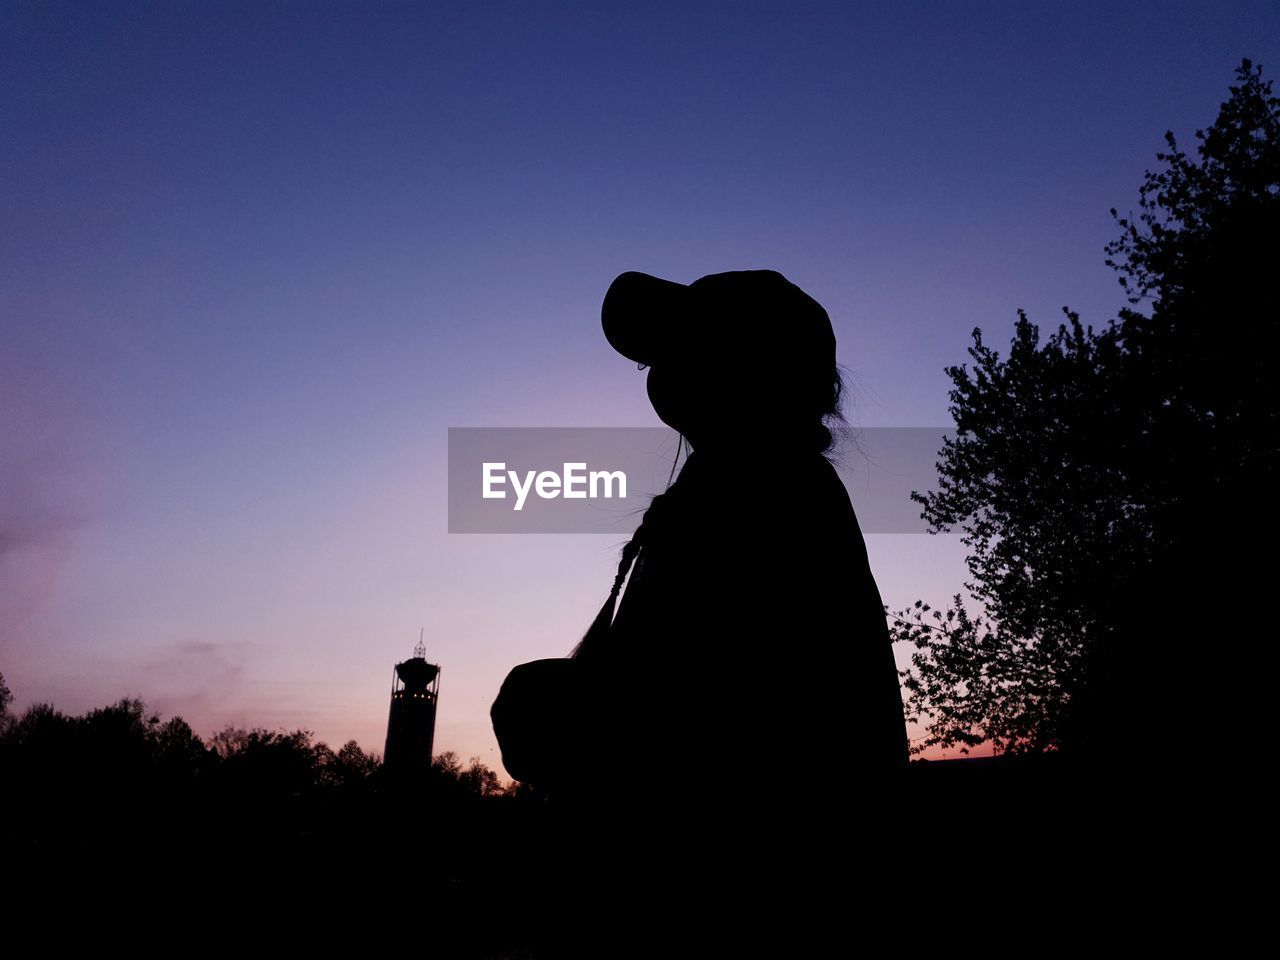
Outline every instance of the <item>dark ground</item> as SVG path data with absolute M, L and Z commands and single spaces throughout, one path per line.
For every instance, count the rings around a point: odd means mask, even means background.
M 1217 821 L 1208 809 L 1187 801 L 1186 785 L 1090 770 L 1052 756 L 914 763 L 890 795 L 873 802 L 854 776 L 823 778 L 814 817 L 781 824 L 753 818 L 740 793 L 728 793 L 720 815 L 696 824 L 658 825 L 566 814 L 538 797 L 438 798 L 371 791 L 323 800 L 79 795 L 42 798 L 8 814 L 7 872 L 15 884 L 14 917 L 59 903 L 97 912 L 103 936 L 190 938 L 193 929 L 295 945 L 379 941 L 439 957 L 826 955 L 824 944 L 889 921 L 902 937 L 919 924 L 970 924 L 984 919 L 1050 915 L 1064 936 L 1186 873 L 1188 860 L 1214 851 Z

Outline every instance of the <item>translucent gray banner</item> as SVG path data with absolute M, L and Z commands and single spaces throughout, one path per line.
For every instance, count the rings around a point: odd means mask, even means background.
M 666 489 L 677 452 L 678 434 L 665 428 L 458 428 L 448 429 L 448 532 L 453 533 L 585 533 L 630 535 L 652 497 Z M 842 446 L 836 461 L 864 533 L 925 533 L 928 525 L 920 518 L 921 506 L 910 499 L 911 490 L 926 491 L 936 488 L 935 467 L 945 436 L 954 436 L 954 429 L 938 427 L 863 428 Z M 744 476 L 756 464 L 744 461 Z

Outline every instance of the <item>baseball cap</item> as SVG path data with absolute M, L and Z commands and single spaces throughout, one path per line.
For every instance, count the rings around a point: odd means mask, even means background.
M 636 271 L 620 273 L 607 290 L 602 307 L 602 324 L 607 341 L 621 354 L 643 365 L 680 361 L 743 361 L 755 359 L 796 370 L 826 370 L 835 365 L 835 336 L 828 314 L 820 304 L 776 270 L 744 270 L 707 275 L 686 285 Z

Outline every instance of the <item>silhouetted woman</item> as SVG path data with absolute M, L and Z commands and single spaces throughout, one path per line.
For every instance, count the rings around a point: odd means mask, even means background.
M 533 736 L 558 742 L 544 784 L 573 810 L 584 841 L 581 895 L 612 889 L 625 877 L 632 894 L 679 878 L 686 896 L 673 896 L 669 906 L 691 908 L 700 885 L 735 886 L 739 895 L 769 899 L 800 889 L 823 857 L 845 858 L 886 837 L 887 823 L 859 823 L 859 806 L 881 810 L 895 771 L 907 765 L 907 745 L 899 686 L 882 603 L 848 494 L 826 455 L 833 445 L 827 420 L 838 417 L 842 390 L 831 323 L 823 307 L 775 271 L 717 273 L 683 285 L 632 271 L 610 285 L 601 310 L 604 332 L 615 349 L 648 370 L 647 388 L 654 410 L 693 447 L 675 482 L 653 501 L 623 554 L 612 594 L 568 663 L 541 663 L 566 680 L 556 701 L 563 712 Z M 508 769 L 518 777 L 521 758 L 503 742 Z

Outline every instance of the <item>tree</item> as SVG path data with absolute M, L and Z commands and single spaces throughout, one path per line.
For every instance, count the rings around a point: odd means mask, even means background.
M 452 781 L 457 781 L 461 776 L 463 770 L 460 758 L 455 751 L 445 751 L 432 757 L 430 768 L 441 778 Z
M 343 784 L 362 783 L 368 781 L 381 765 L 380 758 L 372 752 L 366 753 L 355 740 L 349 740 L 336 752 L 334 760 L 334 770 L 338 782 Z
M 0 672 L 0 737 L 4 736 L 15 720 L 8 709 L 14 698 L 12 693 L 5 682 L 3 674 Z
M 1220 611 L 1259 585 L 1263 566 L 1240 571 L 1254 532 L 1274 529 L 1273 511 L 1257 504 L 1273 489 L 1279 405 L 1270 386 L 1278 312 L 1270 272 L 1280 211 L 1280 102 L 1247 59 L 1212 128 L 1198 132 L 1198 159 L 1185 155 L 1169 132 L 1161 169 L 1145 176 L 1138 218 L 1116 216 L 1122 235 L 1106 249 L 1132 304 L 1150 301 L 1149 313 L 1130 308 L 1098 332 L 1071 313 L 1042 344 L 1039 329 L 1020 311 L 1008 357 L 1002 358 L 973 331 L 972 364 L 947 368 L 956 434 L 940 451 L 938 490 L 914 496 L 935 533 L 959 528 L 968 549 L 969 591 L 984 613 L 971 617 L 958 596 L 945 612 L 922 603 L 893 615 L 893 637 L 916 648 L 903 678 L 909 712 L 930 726 L 915 752 L 934 744 L 968 749 L 984 741 L 1010 752 L 1101 748 L 1136 717 L 1158 715 L 1167 737 L 1228 733 L 1229 672 L 1213 640 L 1221 634 Z M 1197 690 L 1195 708 L 1180 704 L 1184 689 Z
M 244 750 L 249 738 L 249 732 L 243 728 L 239 728 L 229 724 L 212 735 L 209 740 L 209 746 L 221 760 L 225 761 Z
M 503 795 L 503 787 L 495 771 L 489 768 L 477 757 L 472 757 L 467 768 L 460 773 L 459 782 L 467 792 L 482 797 L 494 797 Z
M 239 790 L 264 796 L 294 796 L 306 794 L 322 780 L 325 755 L 331 753 L 326 745 L 314 743 L 312 731 L 300 729 L 290 732 L 283 730 L 274 731 L 259 727 L 246 730 L 229 725 L 211 737 L 210 747 L 219 758 L 219 774 L 223 782 Z
M 152 735 L 153 748 L 157 762 L 177 776 L 189 777 L 206 765 L 210 752 L 201 739 L 181 716 L 175 716 L 156 727 Z
M 1155 155 L 1165 168 L 1147 173 L 1139 192 L 1140 216 L 1121 217 L 1113 207 L 1111 213 L 1121 229 L 1120 237 L 1106 245 L 1107 265 L 1115 268 L 1132 304 L 1147 299 L 1165 303 L 1193 291 L 1206 267 L 1220 271 L 1225 265 L 1217 261 L 1213 251 L 1240 234 L 1241 228 L 1274 224 L 1273 215 L 1280 182 L 1280 156 L 1276 148 L 1280 125 L 1280 99 L 1272 95 L 1271 82 L 1261 80 L 1261 68 L 1245 58 L 1236 72 L 1237 84 L 1230 87 L 1230 98 L 1222 104 L 1216 121 L 1208 131 L 1196 130 L 1198 161 L 1179 149 L 1172 130 L 1164 134 L 1169 150 Z M 1232 245 L 1258 263 L 1254 241 L 1263 235 L 1249 230 L 1243 237 L 1249 243 Z
M 922 603 L 895 616 L 893 636 L 916 647 L 904 684 L 908 711 L 934 725 L 916 751 L 932 745 L 971 747 L 990 739 L 1000 751 L 1051 750 L 1061 741 L 1060 721 L 1080 679 L 1089 643 L 1107 624 L 1102 604 L 1122 566 L 1141 563 L 1145 545 L 1140 503 L 1124 479 L 1120 447 L 1125 431 L 1099 427 L 1118 420 L 1119 341 L 1114 327 L 1098 334 L 1072 313 L 1042 345 L 1038 328 L 1020 312 L 1008 358 L 1001 358 L 974 330 L 973 367 L 950 367 L 952 412 L 957 436 L 944 442 L 936 492 L 914 495 L 935 532 L 960 527 L 968 550 L 969 592 L 985 609 L 985 617 L 970 617 L 958 596 L 945 613 Z

